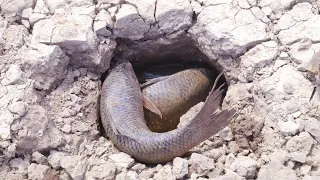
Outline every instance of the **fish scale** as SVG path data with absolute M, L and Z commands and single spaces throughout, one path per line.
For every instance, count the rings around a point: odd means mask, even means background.
M 183 127 L 178 129 L 163 133 L 152 132 L 147 126 L 144 119 L 142 95 L 139 84 L 130 63 L 125 62 L 116 65 L 110 72 L 103 84 L 101 94 L 100 106 L 101 120 L 107 135 L 120 150 L 127 153 L 139 161 L 146 163 L 164 163 L 170 161 L 175 157 L 184 155 L 190 149 L 216 133 L 227 125 L 230 119 L 235 113 L 235 109 L 219 110 L 219 103 L 222 97 L 222 92 L 221 87 L 213 91 L 211 91 L 203 107 L 197 115 Z M 116 102 L 117 106 L 111 105 Z M 131 99 L 125 97 L 135 97 Z
M 180 121 L 180 117 L 184 114 L 193 106 L 201 101 L 204 101 L 212 86 L 213 82 L 214 75 L 209 69 L 201 68 L 191 68 L 184 70 L 161 79 L 161 81 L 155 83 L 147 86 L 142 89 L 143 95 L 149 98 L 159 110 L 162 116 L 161 117 L 147 109 L 144 111 L 147 124 L 150 129 L 155 132 L 165 132 L 176 128 Z

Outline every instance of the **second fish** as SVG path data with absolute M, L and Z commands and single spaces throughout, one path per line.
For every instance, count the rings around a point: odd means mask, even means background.
M 172 130 L 176 128 L 180 121 L 180 117 L 188 111 L 192 107 L 198 103 L 205 100 L 209 92 L 213 85 L 215 77 L 216 77 L 214 73 L 208 69 L 204 68 L 189 68 L 191 69 L 186 69 L 171 75 L 152 79 L 141 85 L 144 98 L 144 112 L 147 125 L 151 131 L 156 132 L 166 132 Z

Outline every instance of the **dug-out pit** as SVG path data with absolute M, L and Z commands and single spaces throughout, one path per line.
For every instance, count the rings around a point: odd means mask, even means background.
M 212 81 L 223 71 L 223 67 L 217 63 L 214 59 L 211 59 L 198 49 L 194 41 L 189 37 L 185 35 L 180 35 L 173 38 L 161 38 L 161 39 L 138 42 L 127 41 L 122 39 L 118 41 L 118 47 L 111 63 L 111 70 L 119 60 L 129 60 L 133 66 L 135 72 L 140 84 L 144 83 L 147 79 L 156 78 L 160 76 L 166 76 L 190 68 L 206 68 L 214 75 Z M 218 86 L 224 84 L 223 98 L 225 97 L 228 86 L 227 78 L 223 75 L 218 82 Z M 200 96 L 193 102 L 192 106 L 188 106 L 188 109 L 193 106 L 202 101 L 204 101 L 208 94 L 204 96 Z M 107 75 L 107 72 L 102 76 L 101 81 L 103 82 Z M 152 129 L 153 131 L 160 132 L 166 132 L 164 131 Z

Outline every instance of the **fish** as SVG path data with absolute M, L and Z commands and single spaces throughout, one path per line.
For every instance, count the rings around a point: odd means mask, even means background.
M 128 154 L 138 161 L 143 163 L 152 164 L 165 163 L 171 161 L 176 157 L 182 156 L 194 147 L 218 132 L 229 124 L 230 120 L 236 113 L 235 108 L 220 109 L 220 103 L 222 99 L 222 86 L 216 88 L 216 81 L 205 102 L 203 107 L 195 117 L 182 127 L 174 130 L 162 133 L 152 132 L 148 127 L 144 118 L 143 105 L 143 96 L 136 75 L 130 62 L 126 61 L 117 64 L 113 69 L 111 69 L 102 86 L 101 93 L 100 105 L 101 123 L 106 132 L 106 136 L 112 141 L 119 150 Z
M 311 73 L 315 76 L 316 85 L 313 89 L 309 99 L 310 102 L 312 100 L 317 90 L 317 86 L 319 86 L 320 84 L 320 51 L 318 51 L 314 53 L 314 54 L 311 58 L 303 67 L 303 68 Z
M 142 89 L 142 93 L 144 98 L 149 100 L 153 103 L 152 107 L 146 106 L 151 103 L 146 104 L 144 111 L 146 123 L 150 130 L 154 132 L 166 132 L 171 130 L 176 129 L 180 121 L 180 117 L 188 111 L 192 107 L 198 103 L 205 100 L 214 82 L 213 80 L 216 75 L 213 72 L 206 68 L 188 68 L 168 76 L 163 76 L 152 79 L 141 85 Z M 153 110 L 154 106 L 158 109 Z

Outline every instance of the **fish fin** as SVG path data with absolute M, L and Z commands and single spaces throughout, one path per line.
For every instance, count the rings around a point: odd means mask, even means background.
M 162 114 L 158 108 L 153 102 L 154 101 L 150 100 L 148 96 L 144 95 L 143 96 L 143 106 L 147 109 L 156 114 L 160 116 L 161 120 L 162 118 Z
M 139 86 L 142 88 L 144 88 L 151 85 L 167 79 L 171 76 L 162 76 L 164 77 L 159 77 L 151 79 L 149 79 L 144 83 Z
M 217 83 L 222 74 L 221 72 L 217 78 L 211 91 L 204 104 L 204 105 L 197 115 L 187 124 L 188 128 L 193 128 L 197 127 L 198 131 L 196 131 L 198 135 L 201 135 L 201 139 L 204 140 L 210 137 L 221 130 L 222 129 L 229 124 L 229 120 L 236 114 L 236 110 L 232 108 L 224 110 L 220 110 L 220 103 L 222 99 L 223 90 L 221 90 L 224 84 L 223 84 L 215 90 L 214 90 Z M 204 130 L 203 132 L 199 132 L 199 129 L 203 129 Z M 204 131 L 206 134 L 203 134 Z
M 316 91 L 316 87 L 314 87 L 310 97 L 309 99 L 309 103 L 311 101 L 314 96 L 314 95 Z

